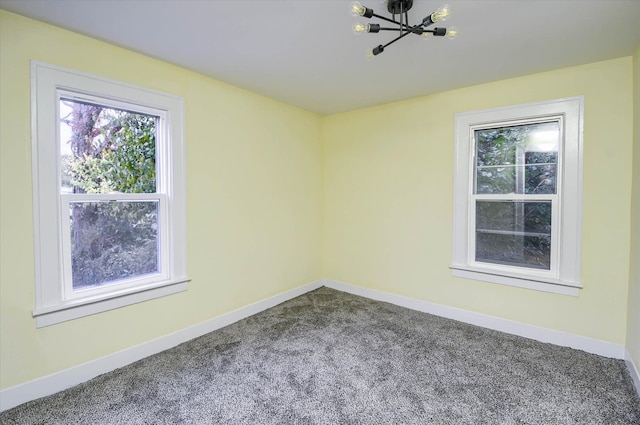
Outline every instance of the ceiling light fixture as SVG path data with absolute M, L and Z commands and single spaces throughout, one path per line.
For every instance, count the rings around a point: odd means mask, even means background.
M 396 27 L 381 27 L 380 24 L 365 24 L 359 22 L 353 25 L 353 29 L 356 34 L 369 33 L 377 33 L 381 31 L 398 31 L 400 35 L 386 44 L 375 47 L 372 51 L 368 53 L 368 56 L 373 57 L 383 52 L 385 48 L 408 35 L 411 34 L 421 35 L 426 37 L 437 36 L 446 36 L 451 39 L 455 38 L 459 32 L 453 27 L 428 29 L 428 27 L 437 22 L 446 20 L 450 13 L 450 9 L 448 5 L 443 6 L 433 13 L 423 19 L 421 23 L 413 26 L 408 24 L 408 11 L 413 7 L 413 0 L 387 0 L 387 10 L 392 14 L 392 18 L 381 16 L 377 14 L 371 9 L 364 6 L 357 1 L 351 2 L 351 14 L 356 17 L 361 17 L 370 18 L 374 17 L 396 25 Z M 396 15 L 399 15 L 399 21 L 396 20 Z

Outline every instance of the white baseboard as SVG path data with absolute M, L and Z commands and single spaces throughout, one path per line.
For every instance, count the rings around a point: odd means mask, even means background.
M 640 395 L 640 375 L 625 346 L 540 327 L 433 303 L 331 280 L 322 280 L 307 284 L 203 322 L 144 343 L 47 376 L 8 388 L 0 391 L 0 412 L 32 400 L 56 393 L 89 380 L 97 376 L 127 365 L 195 338 L 229 325 L 286 301 L 323 286 L 360 296 L 467 323 L 562 346 L 565 346 L 604 356 L 625 360 L 628 366 L 638 392 Z
M 155 339 L 115 353 L 21 384 L 0 391 L 0 412 L 14 407 L 29 401 L 50 395 L 87 381 L 97 376 L 122 367 L 190 340 L 216 330 L 253 315 L 322 286 L 323 281 L 316 281 L 241 308 L 206 321 Z
M 632 377 L 637 394 L 640 396 L 640 373 L 636 365 L 633 360 L 629 351 L 625 349 L 625 361 L 629 370 L 631 377 Z
M 324 280 L 324 285 L 331 288 L 376 300 L 386 302 L 411 309 L 507 333 L 561 346 L 569 347 L 611 358 L 625 359 L 625 347 L 621 345 L 550 329 L 465 310 L 380 291 L 331 280 Z

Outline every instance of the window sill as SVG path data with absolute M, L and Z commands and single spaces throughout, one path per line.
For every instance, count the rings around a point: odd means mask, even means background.
M 450 267 L 453 276 L 468 279 L 481 281 L 545 292 L 563 295 L 578 297 L 580 293 L 581 286 L 556 280 L 546 279 L 538 279 L 534 277 L 515 276 L 503 275 L 490 271 L 461 266 L 453 265 Z
M 33 311 L 33 315 L 36 319 L 36 327 L 43 327 L 79 318 L 126 306 L 182 292 L 187 290 L 187 284 L 190 278 L 186 277 L 158 283 L 142 288 L 135 288 L 127 292 L 121 293 L 113 293 L 99 297 L 79 299 L 70 301 L 53 306 L 37 309 Z

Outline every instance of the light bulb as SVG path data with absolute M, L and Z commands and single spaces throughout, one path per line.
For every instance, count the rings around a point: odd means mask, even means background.
M 369 24 L 365 24 L 358 22 L 353 25 L 353 30 L 355 34 L 360 34 L 369 32 Z
M 456 39 L 458 35 L 458 31 L 456 27 L 449 27 L 451 28 L 447 28 L 446 36 L 450 39 L 452 40 Z
M 360 16 L 364 16 L 366 9 L 360 2 L 356 1 L 355 1 L 350 4 L 350 12 L 352 16 L 356 17 Z
M 443 5 L 443 6 L 439 8 L 436 12 L 432 13 L 431 18 L 431 22 L 435 23 L 439 21 L 446 21 L 447 18 L 450 14 L 451 13 L 449 5 Z

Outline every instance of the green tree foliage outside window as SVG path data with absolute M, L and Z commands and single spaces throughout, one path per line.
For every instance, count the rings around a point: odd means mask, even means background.
M 154 193 L 156 189 L 156 117 L 79 102 L 61 100 L 61 110 L 69 111 L 60 121 L 70 129 L 67 152 L 61 155 L 62 183 L 63 189 L 78 194 L 135 193 Z M 71 202 L 71 248 L 73 288 L 77 289 L 96 286 L 126 278 L 157 272 L 158 268 L 158 202 L 152 201 L 84 202 Z
M 487 193 L 551 194 L 556 193 L 557 151 L 547 152 L 533 151 L 528 149 L 529 141 L 532 134 L 538 130 L 539 125 L 527 125 L 481 130 L 476 132 L 477 154 L 476 170 L 477 180 L 476 193 L 482 194 Z M 524 176 L 518 179 L 518 171 L 523 171 Z
M 495 195 L 552 195 L 556 193 L 559 129 L 557 121 L 476 130 L 475 194 L 487 196 L 476 203 L 476 260 L 486 262 L 546 269 L 550 268 L 552 216 L 551 203 L 547 201 L 532 201 L 490 198 Z

